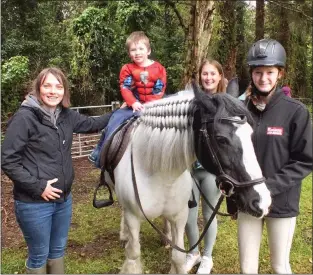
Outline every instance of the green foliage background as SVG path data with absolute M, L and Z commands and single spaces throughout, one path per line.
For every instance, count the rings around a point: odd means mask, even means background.
M 167 1 L 132 0 L 116 1 L 74 1 L 2 0 L 2 34 L 1 38 L 2 76 L 1 82 L 2 104 L 1 116 L 3 120 L 15 112 L 29 88 L 32 79 L 46 66 L 59 66 L 67 75 L 70 81 L 73 106 L 108 104 L 112 101 L 121 100 L 118 84 L 119 69 L 129 60 L 124 44 L 127 37 L 132 31 L 143 30 L 149 36 L 152 48 L 151 58 L 160 61 L 167 70 L 168 77 L 167 94 L 175 93 L 179 90 L 186 53 L 185 34 L 176 14 Z M 309 15 L 313 5 L 310 0 L 293 1 L 284 1 L 283 8 L 269 0 L 265 8 L 265 36 L 279 40 L 287 50 L 288 58 L 287 72 L 284 83 L 291 86 L 294 97 L 312 98 L 312 19 Z M 255 10 L 244 1 L 215 1 L 213 29 L 207 57 L 215 58 L 223 64 L 229 78 L 236 76 L 248 82 L 249 76 L 245 63 L 247 50 L 254 40 L 255 22 Z M 188 27 L 190 3 L 196 0 L 172 1 Z

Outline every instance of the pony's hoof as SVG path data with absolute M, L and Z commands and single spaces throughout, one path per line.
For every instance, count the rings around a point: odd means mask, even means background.
M 123 241 L 127 242 L 128 240 L 128 234 L 122 233 L 120 233 L 119 239 L 121 240 L 119 241 Z
M 120 240 L 120 246 L 121 248 L 125 248 L 126 244 L 127 244 L 127 240 Z
M 124 263 L 120 272 L 120 274 L 142 274 L 142 265 L 139 257 L 135 260 L 126 259 Z
M 166 241 L 165 240 L 164 245 L 165 249 L 170 249 L 171 247 L 170 243 Z

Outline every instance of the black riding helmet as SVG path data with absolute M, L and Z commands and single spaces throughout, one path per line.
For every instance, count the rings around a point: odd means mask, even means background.
M 284 68 L 286 63 L 286 53 L 284 48 L 278 41 L 271 39 L 261 39 L 253 44 L 249 50 L 247 58 L 247 63 L 250 68 L 250 75 L 252 80 L 252 76 L 251 76 L 253 68 L 257 67 L 266 66 L 272 66 Z M 276 84 L 273 89 L 267 92 L 262 92 L 258 90 L 251 80 L 252 92 L 253 94 L 257 94 L 263 96 L 268 96 L 271 92 L 276 86 Z
M 286 53 L 284 48 L 278 41 L 271 39 L 261 39 L 253 44 L 249 50 L 247 58 L 247 62 L 248 66 L 252 67 L 267 66 L 272 66 L 285 67 L 286 59 Z

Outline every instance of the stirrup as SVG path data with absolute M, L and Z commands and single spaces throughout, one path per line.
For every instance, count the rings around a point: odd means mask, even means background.
M 104 171 L 101 172 L 101 177 L 100 182 L 96 188 L 94 192 L 93 202 L 93 206 L 98 209 L 101 208 L 109 206 L 113 204 L 114 202 L 114 201 L 111 189 L 110 187 L 104 179 Z M 103 186 L 107 188 L 109 192 L 109 199 L 105 199 L 97 200 L 96 196 L 98 191 L 101 186 Z

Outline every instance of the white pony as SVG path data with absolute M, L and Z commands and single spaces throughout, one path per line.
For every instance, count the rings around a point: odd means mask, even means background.
M 188 213 L 188 201 L 190 197 L 193 182 L 189 171 L 196 158 L 200 161 L 204 168 L 217 174 L 217 169 L 212 161 L 212 156 L 205 145 L 206 140 L 201 133 L 206 128 L 209 134 L 217 137 L 218 149 L 217 156 L 226 174 L 235 178 L 238 182 L 243 181 L 247 182 L 262 177 L 261 171 L 256 159 L 251 140 L 252 127 L 246 122 L 240 120 L 242 116 L 249 116 L 247 110 L 236 100 L 225 94 L 219 94 L 209 97 L 195 90 L 195 95 L 189 92 L 145 104 L 145 110 L 137 121 L 132 133 L 130 142 L 122 158 L 114 171 L 115 191 L 119 202 L 123 209 L 120 237 L 127 240 L 125 251 L 126 258 L 120 273 L 142 273 L 139 236 L 141 223 L 144 219 L 135 197 L 133 178 L 135 178 L 142 207 L 146 216 L 151 219 L 163 216 L 171 223 L 172 242 L 184 249 L 184 231 Z M 250 213 L 260 216 L 267 214 L 271 201 L 270 194 L 263 181 L 256 185 L 243 188 L 235 188 L 241 202 Z M 185 254 L 172 248 L 170 273 L 182 274 L 186 273 L 185 264 Z M 220 118 L 231 117 L 236 117 L 240 123 L 220 121 L 216 119 L 217 114 Z M 224 145 L 225 140 L 220 144 L 221 136 L 229 143 Z M 233 151 L 240 152 L 235 155 L 228 154 Z M 215 121 L 208 122 L 211 118 Z M 134 172 L 132 175 L 132 164 Z M 214 128 L 208 125 L 213 124 Z

